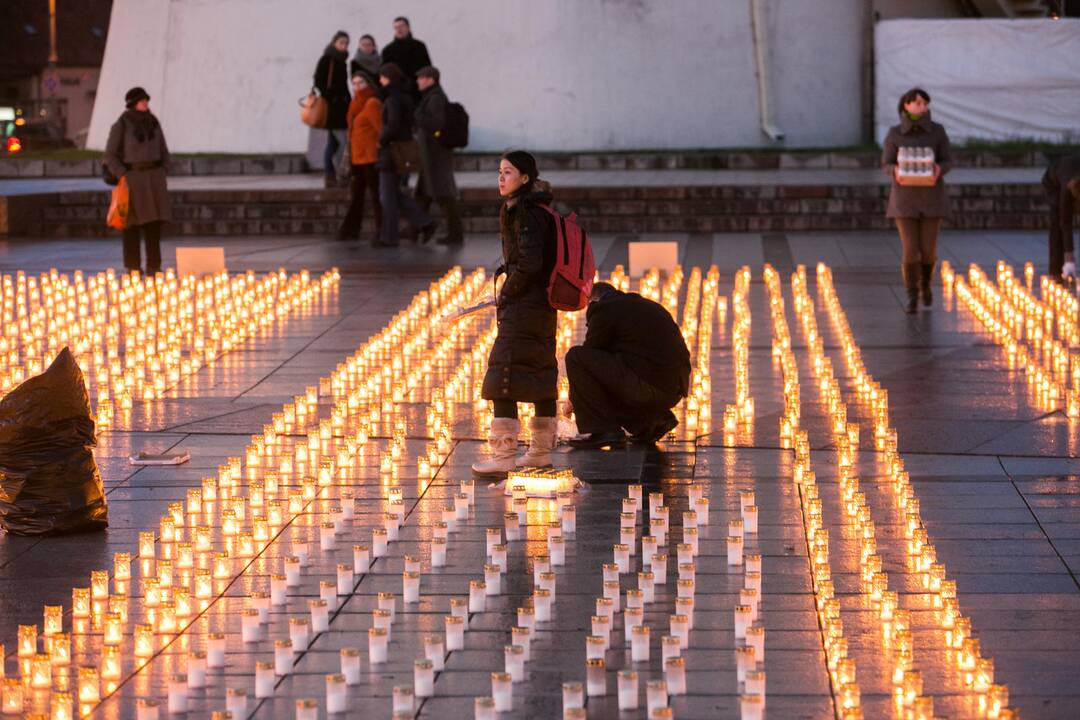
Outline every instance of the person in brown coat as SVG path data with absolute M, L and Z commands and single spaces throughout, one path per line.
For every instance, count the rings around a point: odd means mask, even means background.
M 1072 155 L 1055 159 L 1049 166 L 1041 180 L 1046 193 L 1051 217 L 1048 242 L 1049 248 L 1049 274 L 1056 279 L 1075 278 L 1076 274 L 1073 247 L 1073 218 L 1080 205 L 1080 155 Z
M 353 97 L 347 114 L 351 168 L 351 198 L 349 208 L 337 235 L 337 240 L 354 240 L 358 238 L 362 223 L 366 194 L 371 196 L 374 210 L 375 238 L 381 233 L 382 213 L 378 197 L 378 172 L 376 165 L 378 150 L 378 140 L 382 125 L 381 116 L 382 104 L 374 88 L 374 80 L 365 71 L 356 71 L 352 78 Z
M 109 171 L 117 177 L 126 178 L 130 196 L 129 212 L 123 236 L 123 253 L 125 268 L 129 271 L 141 269 L 140 234 L 146 240 L 146 274 L 153 275 L 161 270 L 160 236 L 162 223 L 170 221 L 170 205 L 167 192 L 166 172 L 169 156 L 167 145 L 160 123 L 149 110 L 150 96 L 142 87 L 134 87 L 124 96 L 127 109 L 111 127 L 103 160 Z
M 951 167 L 950 143 L 944 127 L 931 119 L 929 94 L 921 88 L 913 88 L 902 96 L 898 104 L 899 124 L 890 128 L 885 139 L 882 160 L 883 169 L 892 181 L 886 217 L 895 219 L 902 246 L 902 274 L 908 297 L 906 313 L 916 313 L 921 283 L 923 305 L 929 307 L 932 303 L 932 279 L 936 258 L 936 244 L 942 220 L 949 216 L 950 204 L 943 177 Z M 934 154 L 933 184 L 916 186 L 901 184 L 897 178 L 899 149 L 909 147 L 930 148 Z

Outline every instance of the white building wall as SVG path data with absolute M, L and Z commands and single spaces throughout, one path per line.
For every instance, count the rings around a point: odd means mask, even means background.
M 145 85 L 174 152 L 304 152 L 309 130 L 299 122 L 297 100 L 308 91 L 315 63 L 334 31 L 341 28 L 352 34 L 351 55 L 359 34 L 372 33 L 382 47 L 390 40 L 393 16 L 409 15 L 415 35 L 426 43 L 450 97 L 465 104 L 471 116 L 471 151 L 498 151 L 513 145 L 540 150 L 602 150 L 758 147 L 771 144 L 760 130 L 749 0 L 402 0 L 392 3 L 367 0 L 115 0 L 88 147 L 103 148 L 111 124 L 123 108 L 123 93 L 133 85 Z M 859 0 L 766 0 L 771 88 L 775 119 L 792 147 L 849 145 L 859 141 L 862 4 Z

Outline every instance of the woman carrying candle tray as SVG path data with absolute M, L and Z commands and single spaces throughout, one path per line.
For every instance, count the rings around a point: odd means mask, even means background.
M 932 305 L 932 279 L 936 256 L 936 243 L 942 220 L 949 216 L 949 200 L 943 177 L 951 167 L 949 139 L 943 126 L 931 120 L 929 93 L 920 88 L 913 88 L 902 95 L 898 104 L 899 124 L 890 128 L 885 139 L 882 160 L 883 169 L 892 180 L 886 217 L 895 219 L 902 246 L 902 275 L 907 293 L 906 313 L 913 314 L 917 309 L 920 287 L 924 306 Z
M 538 178 L 536 160 L 530 153 L 518 150 L 506 153 L 501 159 L 498 178 L 499 191 L 504 203 L 500 211 L 500 229 L 503 263 L 495 275 L 506 273 L 506 278 L 498 294 L 497 336 L 491 351 L 481 397 L 494 402 L 494 417 L 489 438 L 492 456 L 471 466 L 475 473 L 485 475 L 503 475 L 518 466 L 540 467 L 550 465 L 556 434 L 556 411 L 558 366 L 556 358 L 557 313 L 548 302 L 547 286 L 555 261 L 554 251 L 556 230 L 550 215 L 540 206 L 552 203 L 550 187 Z M 517 414 L 517 402 L 532 402 L 535 408 L 529 449 L 522 457 L 515 459 L 520 426 Z

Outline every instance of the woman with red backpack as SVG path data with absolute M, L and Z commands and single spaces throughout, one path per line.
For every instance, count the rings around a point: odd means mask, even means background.
M 497 298 L 497 337 L 490 353 L 481 395 L 494 403 L 494 417 L 489 438 L 492 456 L 471 466 L 474 472 L 483 475 L 503 475 L 517 467 L 542 467 L 550 465 L 557 430 L 556 411 L 558 370 L 556 355 L 557 312 L 548 301 L 548 286 L 555 263 L 555 239 L 557 233 L 552 215 L 544 208 L 553 202 L 549 184 L 539 180 L 536 160 L 530 153 L 518 150 L 504 154 L 499 165 L 498 186 L 504 203 L 500 211 L 500 229 L 503 263 L 495 275 L 507 274 Z M 516 458 L 520 425 L 517 412 L 517 402 L 532 402 L 535 408 L 528 452 Z

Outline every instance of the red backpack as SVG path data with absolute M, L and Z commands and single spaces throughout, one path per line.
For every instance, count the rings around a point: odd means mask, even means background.
M 577 222 L 577 216 L 573 212 L 564 217 L 547 205 L 538 205 L 550 214 L 555 223 L 556 233 L 556 261 L 552 271 L 547 291 L 549 303 L 553 309 L 564 311 L 579 311 L 587 306 L 592 289 L 596 268 L 593 252 L 585 231 Z

